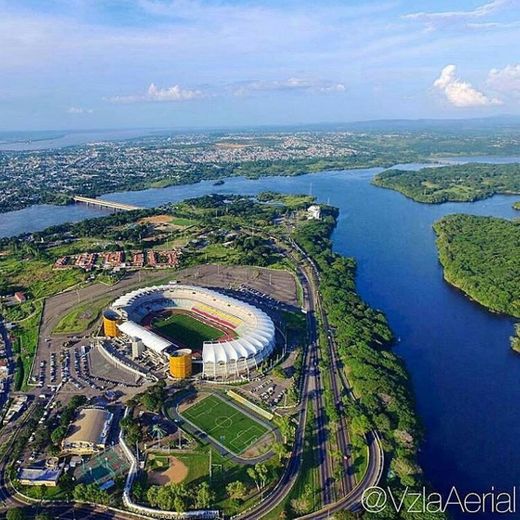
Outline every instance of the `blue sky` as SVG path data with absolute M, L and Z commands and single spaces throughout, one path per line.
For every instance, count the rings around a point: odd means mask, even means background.
M 520 114 L 520 0 L 309 1 L 301 0 L 0 0 L 0 130 L 37 129 L 216 126 L 308 123 L 393 118 L 476 117 L 501 114 Z

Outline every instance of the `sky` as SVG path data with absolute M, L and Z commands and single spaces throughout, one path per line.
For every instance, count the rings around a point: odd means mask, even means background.
M 170 128 L 275 125 L 338 122 L 375 119 L 464 118 L 520 113 L 520 0 L 314 0 L 0 0 L 0 130 L 25 130 L 166 127 Z

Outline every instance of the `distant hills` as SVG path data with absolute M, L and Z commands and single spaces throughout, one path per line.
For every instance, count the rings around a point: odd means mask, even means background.
M 222 127 L 149 128 L 101 129 L 54 130 L 34 131 L 0 131 L 0 143 L 7 142 L 30 140 L 43 140 L 61 137 L 65 134 L 116 131 L 142 130 L 144 135 L 157 135 L 199 132 L 215 133 L 240 132 L 250 133 L 259 132 L 334 131 L 373 132 L 415 132 L 422 131 L 451 133 L 469 132 L 479 133 L 486 132 L 520 132 L 520 115 L 503 115 L 486 117 L 459 119 L 387 119 L 360 121 L 327 123 L 317 123 L 286 125 L 273 125 Z

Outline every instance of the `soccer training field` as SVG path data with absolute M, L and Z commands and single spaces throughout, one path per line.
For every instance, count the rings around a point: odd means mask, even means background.
M 246 415 L 233 406 L 217 396 L 213 395 L 209 395 L 187 409 L 181 415 L 194 424 L 208 435 L 236 454 L 240 454 L 248 448 L 264 435 L 269 429 Z
M 176 340 L 186 347 L 198 350 L 201 349 L 204 341 L 216 340 L 224 336 L 223 332 L 186 314 L 173 314 L 165 318 L 160 318 L 153 322 L 152 326 L 160 334 L 174 341 Z

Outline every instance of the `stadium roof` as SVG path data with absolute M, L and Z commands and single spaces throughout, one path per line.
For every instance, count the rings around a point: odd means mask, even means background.
M 130 318 L 139 319 L 139 307 L 150 308 L 156 300 L 161 305 L 160 300 L 170 300 L 186 308 L 186 301 L 194 304 L 194 311 L 196 305 L 201 303 L 214 309 L 216 322 L 224 323 L 233 317 L 237 319 L 236 331 L 238 338 L 225 341 L 210 341 L 204 342 L 202 355 L 203 363 L 224 364 L 230 362 L 235 362 L 243 359 L 262 358 L 271 351 L 275 340 L 275 327 L 270 317 L 263 311 L 252 305 L 210 289 L 199 287 L 176 284 L 169 284 L 138 289 L 121 296 L 113 302 L 112 307 L 130 320 L 119 325 L 119 329 L 129 336 L 140 338 L 147 347 L 159 353 L 170 347 L 172 343 L 135 322 Z
M 254 314 L 256 319 L 256 324 L 252 325 L 247 325 L 244 329 L 239 338 L 223 342 L 204 342 L 202 357 L 204 363 L 226 363 L 232 361 L 254 357 L 274 342 L 275 332 L 275 328 L 271 319 L 262 311 L 251 306 L 255 310 Z
M 159 353 L 172 346 L 171 342 L 140 325 L 132 321 L 126 321 L 118 325 L 119 329 L 125 334 L 130 337 L 140 339 L 145 346 L 157 353 Z

